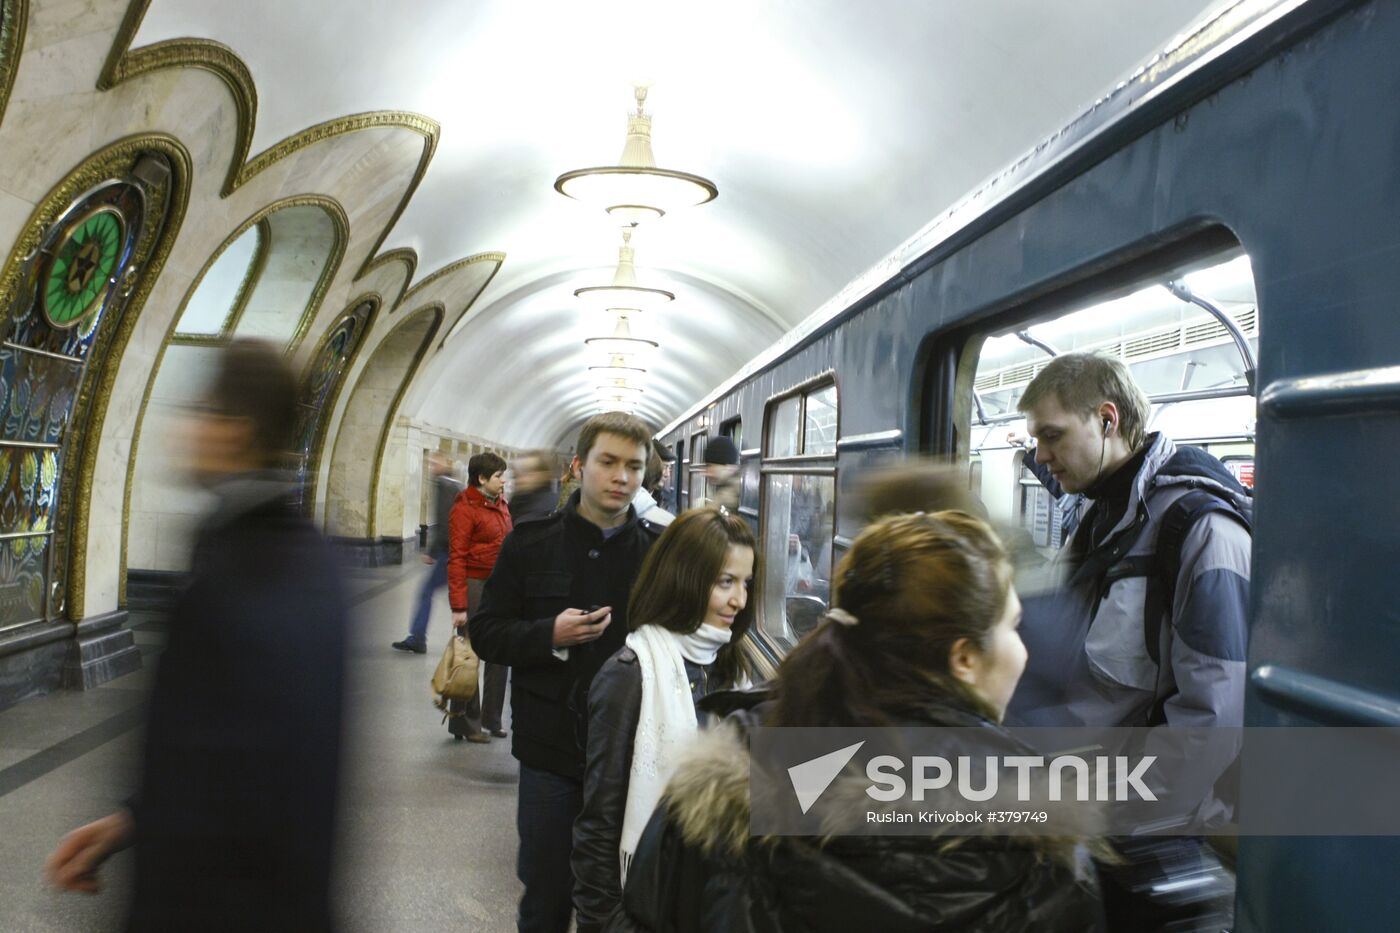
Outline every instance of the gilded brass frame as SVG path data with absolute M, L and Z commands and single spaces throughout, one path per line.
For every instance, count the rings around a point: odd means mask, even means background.
M 231 244 L 255 225 L 263 223 L 273 214 L 286 208 L 311 206 L 323 209 L 332 220 L 335 237 L 326 262 L 285 352 L 290 360 L 316 316 L 343 259 L 349 237 L 348 219 L 342 206 L 335 199 L 318 195 L 300 195 L 277 200 L 265 206 L 245 220 L 223 240 L 191 282 L 172 318 L 152 366 L 134 424 L 130 451 L 127 460 L 122 513 L 122 530 L 119 569 L 119 605 L 125 605 L 132 495 L 140 442 L 149 403 L 167 348 L 173 344 L 216 345 L 224 341 L 174 340 L 175 330 L 188 304 L 211 267 Z
M 36 250 L 45 231 L 69 208 L 76 197 L 108 178 L 124 176 L 142 151 L 157 151 L 169 160 L 172 173 L 167 202 L 162 202 L 160 191 L 148 203 L 144 225 L 160 224 L 148 253 L 135 256 L 131 264 L 141 270 L 135 288 L 127 300 L 117 328 L 101 334 L 91 351 L 101 361 L 96 380 L 84 380 L 82 393 L 74 405 L 73 421 L 82 425 L 80 456 L 63 471 L 59 493 L 62 510 L 70 508 L 65 613 L 74 622 L 84 617 L 91 497 L 104 423 L 120 363 L 140 315 L 174 245 L 187 211 L 193 159 L 183 144 L 169 135 L 152 133 L 126 137 L 91 153 L 37 203 L 11 250 L 0 280 L 0 295 L 10 295 L 17 286 L 24 259 Z
M 19 67 L 25 34 L 27 30 L 28 0 L 0 0 L 0 122 L 2 122 Z
M 183 334 L 176 330 L 171 334 L 170 341 L 178 345 L 220 345 L 230 340 L 266 267 L 271 250 L 272 234 L 270 223 L 265 218 L 252 227 L 257 237 L 254 253 L 230 307 L 216 334 Z M 230 243 L 220 248 L 219 255 L 225 250 Z M 204 274 L 203 270 L 200 275 L 201 281 Z M 191 290 L 189 297 L 194 296 Z
M 431 313 L 436 317 L 425 334 L 413 359 L 404 374 L 399 387 L 389 406 L 376 450 L 370 481 L 369 498 L 366 527 L 368 536 L 373 539 L 377 536 L 378 502 L 378 493 L 384 459 L 391 432 L 396 421 L 397 412 L 422 362 L 426 357 L 446 316 L 446 308 L 440 301 L 414 310 L 406 314 L 402 319 L 380 342 L 376 350 L 393 337 L 399 330 L 413 322 L 423 314 Z
M 366 292 L 351 300 L 332 320 L 308 357 L 298 384 L 304 384 L 325 342 L 334 331 L 338 323 L 362 304 L 369 302 L 373 306 L 364 325 L 364 333 L 347 360 L 343 376 L 328 396 L 323 407 L 324 415 L 318 427 L 316 437 L 312 445 L 306 474 L 307 480 L 303 500 L 309 502 L 314 513 L 317 492 L 319 487 L 319 471 L 330 426 L 340 397 L 344 390 L 354 366 L 365 347 L 369 333 L 373 330 L 383 306 L 383 299 L 378 293 Z
M 218 76 L 229 89 L 238 110 L 237 123 L 238 139 L 221 194 L 227 197 L 265 169 L 291 155 L 327 139 L 372 128 L 391 127 L 404 128 L 423 136 L 423 149 L 419 162 L 402 198 L 354 276 L 357 281 L 370 271 L 378 252 L 420 184 L 435 153 L 440 135 L 440 124 L 424 115 L 403 111 L 373 111 L 344 116 L 316 124 L 282 140 L 249 159 L 256 121 L 257 91 L 250 72 L 235 52 L 219 43 L 204 39 L 173 39 L 132 50 L 132 45 L 151 0 L 131 0 L 102 70 L 96 87 L 106 91 L 128 80 L 163 69 L 189 67 L 202 69 Z

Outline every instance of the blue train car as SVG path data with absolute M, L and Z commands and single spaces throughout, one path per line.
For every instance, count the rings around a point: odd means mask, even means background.
M 1074 122 L 926 229 L 658 436 L 678 457 L 674 492 L 681 509 L 705 493 L 697 465 L 710 436 L 731 435 L 742 451 L 743 512 L 759 527 L 765 555 L 759 644 L 773 661 L 809 627 L 825 600 L 830 569 L 861 525 L 842 497 L 867 465 L 907 452 L 953 455 L 993 512 L 1024 525 L 1043 548 L 1058 544 L 1057 526 L 1036 483 L 1020 473 L 1014 400 L 1050 352 L 1090 348 L 1121 355 L 1154 399 L 1158 428 L 1220 455 L 1256 493 L 1247 723 L 1253 726 L 1400 724 L 1400 477 L 1400 314 L 1400 3 L 1314 0 L 1282 4 L 1238 4 L 1134 76 Z M 1236 929 L 1253 932 L 1394 929 L 1400 840 L 1296 837 L 1241 840 Z

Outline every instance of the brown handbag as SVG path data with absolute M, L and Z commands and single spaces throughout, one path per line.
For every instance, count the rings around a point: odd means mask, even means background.
M 465 634 L 454 634 L 450 639 L 431 680 L 432 691 L 436 696 L 434 703 L 439 709 L 446 710 L 448 701 L 470 702 L 477 695 L 479 658 L 475 654 Z

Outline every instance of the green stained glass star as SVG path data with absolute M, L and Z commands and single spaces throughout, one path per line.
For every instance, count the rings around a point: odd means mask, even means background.
M 99 310 L 110 279 L 116 270 L 121 254 L 125 231 L 122 216 L 112 208 L 102 208 L 88 215 L 72 227 L 55 254 L 44 281 L 42 295 L 45 314 L 52 325 L 61 329 L 73 327 L 85 318 Z

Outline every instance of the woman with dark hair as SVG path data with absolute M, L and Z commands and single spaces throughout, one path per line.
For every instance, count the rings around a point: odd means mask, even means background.
M 583 808 L 574 826 L 575 903 L 579 933 L 598 930 L 618 903 L 627 865 L 683 746 L 698 732 L 697 702 L 710 691 L 748 682 L 739 644 L 753 619 L 747 593 L 756 570 L 755 539 L 745 519 L 721 509 L 699 508 L 686 511 L 669 526 L 646 556 L 631 594 L 627 618 L 631 629 L 624 648 L 608 659 L 595 677 L 589 695 L 589 719 Z
M 990 835 L 947 837 L 931 826 L 929 835 L 750 836 L 750 759 L 740 730 L 727 726 L 710 731 L 683 756 L 629 867 L 622 907 L 612 916 L 608 930 L 918 931 L 1089 931 L 1099 927 L 1099 907 L 1092 877 L 1083 877 L 1084 849 L 1072 839 Z M 779 666 L 773 700 L 748 713 L 748 721 L 779 727 L 942 727 L 952 736 L 939 754 L 948 758 L 975 753 L 1024 754 L 1024 747 L 998 725 L 1027 658 L 1016 631 L 1020 610 L 1005 552 L 987 524 L 960 511 L 894 516 L 873 524 L 856 540 L 835 574 L 834 610 Z

